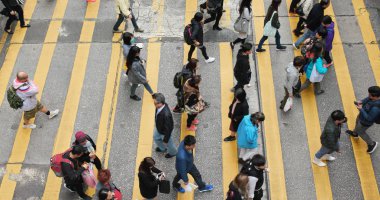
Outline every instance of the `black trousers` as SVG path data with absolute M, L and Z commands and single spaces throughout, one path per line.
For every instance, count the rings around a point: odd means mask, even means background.
M 297 4 L 301 1 L 299 0 L 292 0 L 290 7 L 289 12 L 295 12 L 296 7 L 297 9 Z
M 279 48 L 281 46 L 280 39 L 281 37 L 277 29 L 275 36 L 275 40 L 277 48 Z M 259 42 L 258 47 L 256 48 L 261 49 L 262 49 L 262 46 L 264 42 L 268 39 L 268 36 L 263 36 Z
M 198 186 L 199 191 L 200 190 L 204 189 L 206 185 L 205 184 L 203 181 L 200 173 L 194 164 L 190 171 L 187 173 L 189 174 L 193 177 L 195 181 Z M 172 185 L 172 186 L 176 188 L 180 188 L 180 184 L 178 183 L 181 179 L 179 174 L 177 173 L 173 180 Z
M 88 196 L 85 193 L 83 189 L 83 181 L 81 178 L 81 181 L 77 183 L 73 184 L 69 183 L 66 183 L 66 187 L 67 187 L 72 190 L 77 192 L 77 194 L 81 197 L 85 199 L 87 198 L 88 200 Z
M 118 30 L 119 27 L 124 20 L 124 16 L 123 14 L 119 14 L 118 18 L 113 28 L 113 30 Z M 134 29 L 138 29 L 139 28 L 136 21 L 135 17 L 131 11 L 132 17 L 131 22 L 132 22 Z
M 326 61 L 328 65 L 329 64 L 333 61 L 332 60 L 330 56 L 330 51 L 324 51 L 323 53 L 323 57 Z
M 206 60 L 209 58 L 206 51 L 206 47 L 202 45 L 197 47 L 201 50 L 202 54 Z M 196 47 L 195 45 L 192 45 L 191 44 L 190 49 L 188 53 L 188 60 L 189 62 L 192 57 L 192 55 Z
M 20 23 L 20 26 L 24 26 L 25 24 L 24 16 L 22 7 L 19 5 L 12 7 L 13 10 L 17 12 Z
M 13 21 L 17 20 L 17 16 L 15 15 L 9 15 L 9 17 L 7 21 L 5 26 L 5 30 L 7 30 L 11 29 L 11 25 Z
M 188 114 L 187 123 L 187 127 L 190 127 L 193 121 L 197 116 L 199 114 Z
M 211 17 L 205 20 L 204 23 L 205 24 L 206 24 L 215 20 L 215 22 L 214 26 L 217 27 L 219 26 L 219 23 L 223 13 L 223 4 L 222 2 L 222 7 L 215 9 L 215 12 L 210 12 Z M 206 9 L 207 8 L 206 3 L 206 2 L 200 5 L 200 7 L 204 9 Z
M 304 28 L 303 23 L 307 21 L 303 18 L 301 17 L 299 17 L 299 22 L 298 20 L 297 26 L 295 30 L 295 32 L 300 33 Z
M 261 199 L 263 196 L 263 191 L 264 190 L 260 189 L 254 192 L 254 196 L 253 200 L 261 200 Z

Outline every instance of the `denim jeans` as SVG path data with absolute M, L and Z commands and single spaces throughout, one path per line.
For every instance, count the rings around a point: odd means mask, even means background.
M 275 36 L 276 47 L 278 48 L 281 47 L 280 39 L 281 37 L 277 29 Z M 257 48 L 260 49 L 262 49 L 262 46 L 264 42 L 268 39 L 268 36 L 262 36 L 261 40 L 260 40 Z
M 316 158 L 321 159 L 324 155 L 333 153 L 335 151 L 333 150 L 328 148 L 323 146 L 323 144 L 320 149 L 315 155 L 315 157 L 318 157 Z M 339 146 L 339 143 L 335 144 L 338 146 Z
M 177 154 L 177 150 L 172 139 L 172 137 L 171 136 L 168 142 L 166 147 L 163 142 L 164 136 L 165 135 L 160 134 L 156 128 L 155 127 L 153 137 L 156 144 L 159 149 L 165 151 L 163 150 L 167 149 L 167 153 L 169 153 L 171 155 L 175 155 Z
M 295 42 L 295 46 L 298 47 L 299 47 L 300 44 L 305 40 L 315 35 L 317 31 L 311 31 L 310 29 L 306 29 L 308 30 Z

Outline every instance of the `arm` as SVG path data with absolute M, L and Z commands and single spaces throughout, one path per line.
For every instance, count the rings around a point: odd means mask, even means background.
M 132 70 L 133 72 L 136 76 L 141 82 L 145 83 L 147 82 L 146 77 L 143 76 L 140 72 L 139 68 L 144 66 L 139 66 L 142 65 L 141 63 L 137 62 L 133 62 L 132 66 Z
M 78 182 L 80 179 L 82 173 L 85 169 L 82 167 L 79 168 L 79 170 L 74 170 L 71 166 L 70 164 L 62 162 L 61 165 L 63 175 L 68 178 L 70 182 Z
M 258 180 L 256 177 L 248 176 L 249 180 L 248 185 L 249 183 L 248 190 L 248 198 L 253 199 L 254 197 L 254 195 L 256 184 Z
M 374 107 L 368 112 L 367 112 L 363 109 L 364 108 L 360 109 L 360 113 L 366 120 L 370 122 L 374 122 L 378 115 L 378 114 L 380 111 L 378 107 Z
M 29 97 L 34 96 L 37 94 L 38 94 L 39 91 L 37 86 L 31 81 L 29 81 L 29 89 L 23 93 L 25 94 L 25 95 Z
M 250 143 L 254 143 L 257 139 L 257 128 L 255 127 L 251 132 L 250 130 L 248 134 L 247 135 L 247 142 Z
M 326 74 L 328 70 L 328 68 L 323 67 L 323 63 L 322 58 L 319 57 L 316 61 L 316 69 L 318 72 L 318 73 L 322 74 Z
M 243 10 L 243 18 L 249 21 L 251 20 L 251 15 L 250 17 L 249 9 L 245 7 Z
M 191 38 L 193 42 L 197 42 L 197 38 L 196 37 L 199 33 L 200 30 L 198 25 L 196 26 L 192 26 L 192 30 L 191 28 L 192 31 Z
M 326 135 L 326 141 L 325 139 L 326 144 L 325 144 L 327 148 L 331 149 L 336 150 L 335 147 L 336 149 L 336 143 L 335 139 L 334 130 L 330 128 L 326 128 L 328 129 L 324 130 L 324 134 Z
M 162 173 L 162 171 L 155 167 L 154 167 L 150 170 L 152 170 L 152 172 L 157 173 L 155 174 Z

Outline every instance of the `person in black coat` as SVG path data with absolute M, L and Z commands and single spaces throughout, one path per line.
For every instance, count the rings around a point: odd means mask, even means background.
M 10 26 L 13 21 L 16 20 L 17 20 L 16 14 L 17 12 L 20 23 L 21 28 L 30 27 L 30 25 L 29 24 L 25 24 L 24 16 L 22 7 L 20 6 L 16 0 L 1 0 L 3 4 L 5 7 L 8 17 L 9 17 L 6 23 L 6 25 L 4 31 L 8 33 L 9 34 L 13 34 L 14 32 L 12 31 Z M 9 11 L 9 15 L 8 13 Z
M 212 16 L 211 17 L 205 20 L 204 24 L 206 24 L 215 20 L 215 24 L 213 26 L 213 30 L 218 30 L 218 31 L 222 30 L 219 26 L 219 22 L 222 16 L 223 12 L 223 0 L 207 0 L 206 2 L 200 5 L 201 13 L 204 9 L 208 9 L 208 13 Z
M 154 133 L 154 140 L 157 146 L 156 151 L 159 152 L 165 152 L 167 149 L 167 153 L 164 157 L 169 158 L 176 156 L 177 150 L 172 139 L 171 134 L 172 133 L 174 124 L 172 114 L 169 107 L 165 102 L 165 98 L 163 94 L 159 93 L 155 93 L 153 96 L 154 102 L 155 108 L 156 106 L 155 117 L 155 121 L 156 127 Z
M 159 181 L 165 179 L 165 176 L 163 172 L 155 167 L 155 162 L 152 157 L 148 157 L 144 158 L 139 167 L 138 171 L 139 185 L 141 196 L 147 199 L 155 199 L 157 196 Z M 153 173 L 157 174 L 157 178 L 154 174 Z
M 200 49 L 204 58 L 205 58 L 205 62 L 210 63 L 215 61 L 215 58 L 207 56 L 206 48 L 207 47 L 203 46 L 203 15 L 201 12 L 197 12 L 191 21 L 191 39 L 193 42 L 193 44 L 191 44 L 190 49 L 188 53 L 188 60 L 189 62 L 192 57 L 192 55 L 196 47 Z
M 88 169 L 88 164 L 84 163 L 80 166 L 79 160 L 78 159 L 82 156 L 84 151 L 85 151 L 83 147 L 79 145 L 77 145 L 72 148 L 71 152 L 64 153 L 62 157 L 66 160 L 70 161 L 68 162 L 62 162 L 61 165 L 62 173 L 65 181 L 64 186 L 65 187 L 71 191 L 76 191 L 81 198 L 88 200 L 92 199 L 92 198 L 85 194 L 83 190 L 83 180 L 81 175 L 84 170 Z
M 244 116 L 249 114 L 249 107 L 248 103 L 246 99 L 246 93 L 243 88 L 239 88 L 235 91 L 234 95 L 235 97 L 232 103 L 229 108 L 229 110 L 228 117 L 231 119 L 230 126 L 231 135 L 225 138 L 224 137 L 224 141 L 232 141 L 236 140 L 236 133 L 239 125 Z
M 254 46 L 250 43 L 243 43 L 245 44 L 241 45 L 241 49 L 238 51 L 236 63 L 234 69 L 234 75 L 237 81 L 237 83 L 233 89 L 232 91 L 237 89 L 238 88 L 244 88 L 244 85 L 249 84 L 251 77 L 251 70 L 249 60 L 249 56 L 252 52 L 252 47 Z
M 88 162 L 86 163 L 94 163 L 96 167 L 98 170 L 102 169 L 101 161 L 100 160 L 96 155 L 95 153 L 96 149 L 96 145 L 90 136 L 81 131 L 77 131 L 75 135 L 75 141 L 71 144 L 74 146 L 79 145 L 83 147 L 84 147 L 84 151 L 83 155 L 79 158 L 77 159 L 81 162 L 80 163 Z

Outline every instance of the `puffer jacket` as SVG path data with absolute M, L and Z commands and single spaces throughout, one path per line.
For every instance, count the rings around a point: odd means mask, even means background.
M 258 132 L 257 134 L 258 129 L 257 125 L 253 124 L 250 119 L 251 115 L 245 115 L 243 119 L 239 125 L 238 130 L 238 147 L 241 148 L 253 149 L 257 148 L 258 144 L 257 145 Z
M 340 137 L 341 131 L 341 126 L 335 124 L 335 123 L 331 117 L 330 115 L 326 123 L 323 131 L 320 138 L 322 146 L 332 150 L 337 151 L 339 150 L 339 147 L 338 142 Z
M 16 92 L 16 93 L 23 101 L 23 105 L 21 109 L 24 111 L 29 111 L 33 109 L 37 106 L 37 100 L 36 95 L 37 95 L 39 91 L 38 87 L 34 84 L 34 82 L 30 80 L 27 82 L 21 82 L 16 79 L 13 82 L 13 87 L 15 88 L 19 88 Z M 23 87 L 22 85 L 25 83 L 25 84 Z
M 380 116 L 380 100 L 373 101 L 368 98 L 368 97 L 362 100 L 362 108 L 360 111 L 359 115 L 360 123 L 365 126 L 371 126 Z
M 139 58 L 135 58 L 132 64 L 131 69 L 129 69 L 128 75 L 128 79 L 131 83 L 136 84 L 143 84 L 147 82 L 146 75 L 146 71 L 143 65 L 141 60 Z
M 306 75 L 307 79 L 310 79 L 310 76 L 312 72 L 314 64 L 316 65 L 316 69 L 318 72 L 318 73 L 322 74 L 326 74 L 328 70 L 328 68 L 323 67 L 323 61 L 321 57 L 319 57 L 315 62 L 315 64 L 312 60 L 308 65 L 306 71 Z

